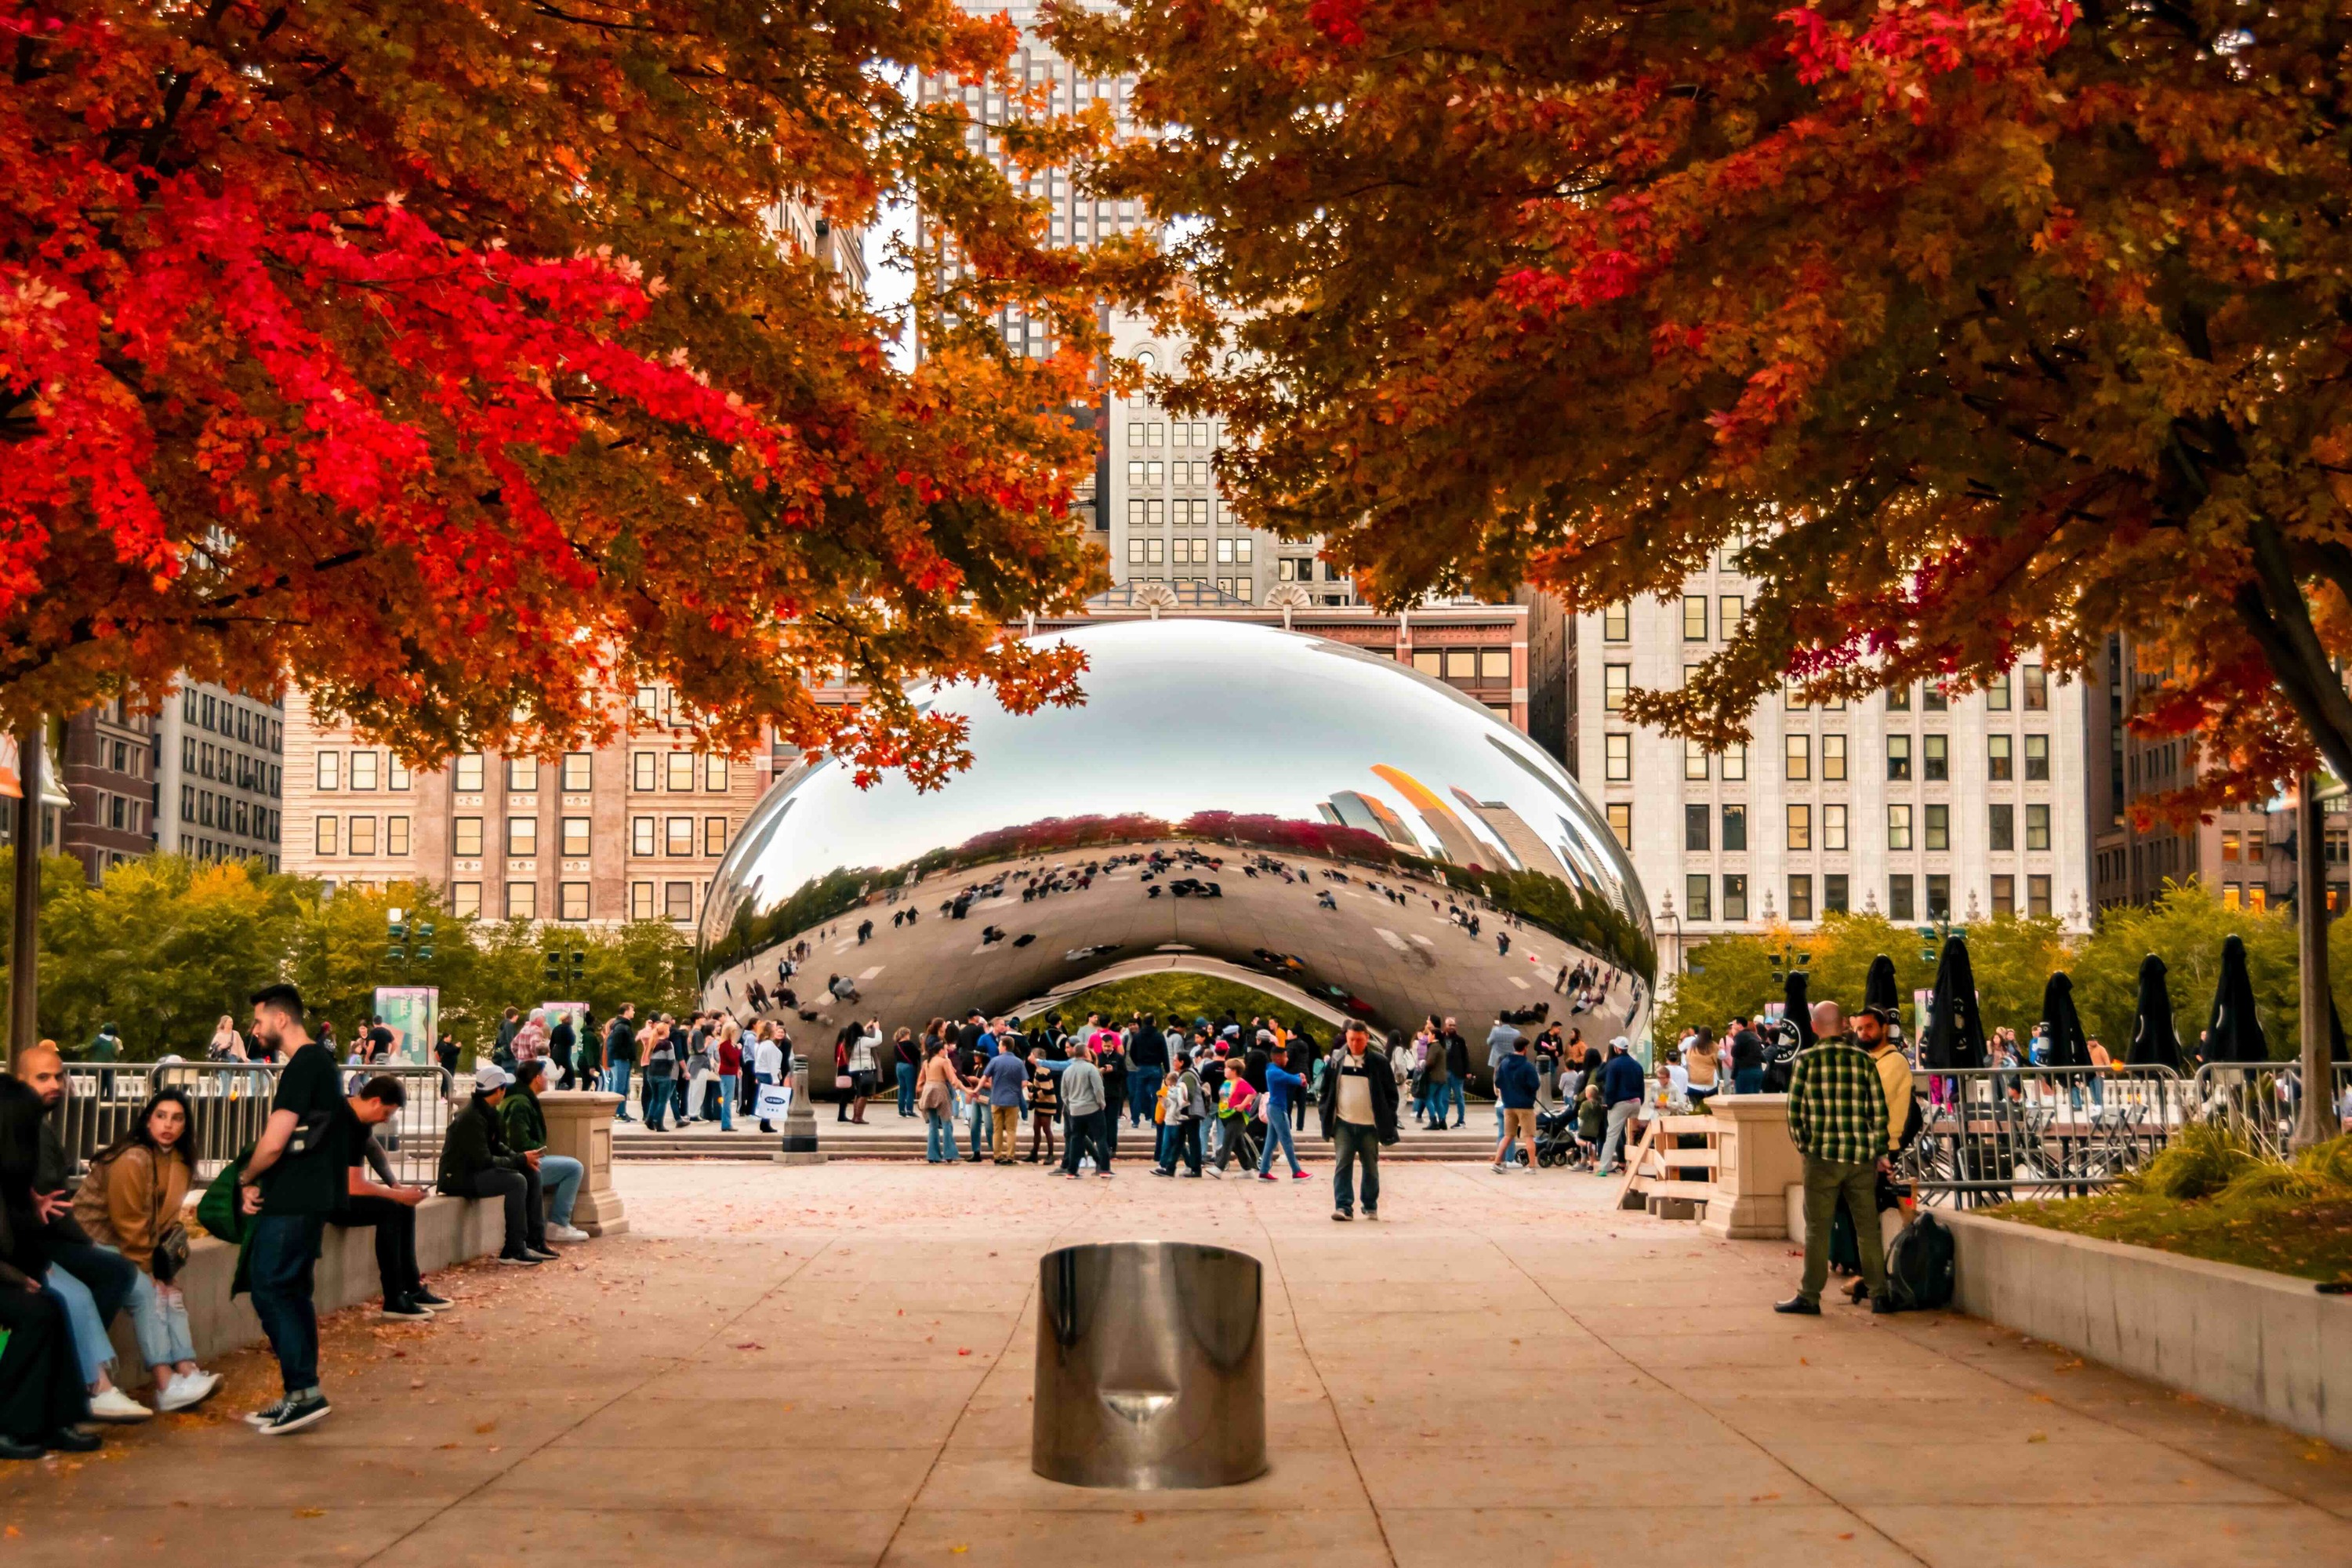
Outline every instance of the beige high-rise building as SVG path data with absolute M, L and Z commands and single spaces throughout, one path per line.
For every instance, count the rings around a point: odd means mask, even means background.
M 339 885 L 424 881 L 443 889 L 452 913 L 583 923 L 658 918 L 684 926 L 697 914 L 711 875 L 750 808 L 773 779 L 772 749 L 748 760 L 706 755 L 692 749 L 690 732 L 669 726 L 665 689 L 647 686 L 637 692 L 632 731 L 599 751 L 571 752 L 555 763 L 475 752 L 459 755 L 439 772 L 411 771 L 381 747 L 359 742 L 346 728 L 320 726 L 301 693 L 289 697 L 286 711 L 284 867 Z

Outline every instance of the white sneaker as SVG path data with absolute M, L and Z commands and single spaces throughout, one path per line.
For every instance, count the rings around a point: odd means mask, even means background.
M 129 1397 L 119 1388 L 110 1388 L 104 1392 L 92 1396 L 89 1402 L 90 1419 L 121 1424 L 133 1423 L 149 1419 L 154 1412 Z
M 562 1243 L 578 1243 L 591 1240 L 590 1234 L 579 1228 L 566 1225 L 561 1226 L 550 1223 L 546 1232 L 547 1237 L 551 1242 Z
M 198 1372 L 193 1373 L 176 1374 L 164 1384 L 155 1400 L 155 1410 L 165 1413 L 190 1407 L 208 1398 L 219 1386 L 220 1377 L 215 1373 Z

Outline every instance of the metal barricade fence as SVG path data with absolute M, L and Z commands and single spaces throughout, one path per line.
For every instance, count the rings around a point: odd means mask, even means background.
M 2233 1131 L 2259 1154 L 2274 1159 L 2287 1159 L 2301 1107 L 2302 1074 L 2298 1061 L 2279 1061 L 2263 1063 L 2208 1063 L 2199 1069 L 2189 1085 L 2198 1120 Z M 2352 1113 L 2352 1064 L 2333 1064 L 2329 1093 L 2340 1128 Z
M 1923 1119 L 1920 1136 L 1897 1162 L 1895 1179 L 1909 1185 L 1921 1202 L 1972 1206 L 2026 1197 L 2082 1196 L 2111 1185 L 2154 1157 L 2180 1128 L 2196 1119 L 2194 1086 L 2163 1068 L 2054 1068 L 2024 1066 L 1941 1071 L 1919 1069 L 1915 1085 Z
M 176 1088 L 188 1097 L 194 1114 L 190 1145 L 200 1180 L 208 1181 L 261 1136 L 282 1068 L 274 1064 L 198 1061 L 155 1063 L 69 1064 L 61 1134 L 78 1175 L 93 1157 L 132 1129 L 141 1108 L 156 1089 Z M 452 1112 L 438 1067 L 403 1064 L 340 1069 L 347 1093 L 369 1078 L 389 1076 L 401 1083 L 407 1099 L 399 1115 L 373 1130 L 399 1182 L 431 1186 L 442 1138 Z

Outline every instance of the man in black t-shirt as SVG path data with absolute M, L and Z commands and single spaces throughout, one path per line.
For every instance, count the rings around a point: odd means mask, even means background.
M 329 1216 L 330 1223 L 343 1228 L 372 1228 L 383 1301 L 380 1315 L 390 1320 L 425 1321 L 454 1304 L 425 1288 L 416 1260 L 415 1208 L 429 1194 L 425 1187 L 397 1184 L 383 1153 L 372 1136 L 373 1128 L 393 1119 L 405 1104 L 405 1091 L 400 1080 L 386 1075 L 369 1079 L 349 1096 L 331 1132 L 345 1181 L 341 1204 Z M 371 1166 L 383 1182 L 371 1181 L 362 1167 Z
M 280 984 L 255 994 L 251 1037 L 287 1059 L 264 1131 L 242 1171 L 240 1198 L 242 1212 L 255 1217 L 246 1251 L 254 1308 L 279 1363 L 285 1397 L 247 1418 L 267 1435 L 282 1435 L 316 1423 L 331 1410 L 318 1384 L 318 1327 L 313 1298 L 313 1268 L 326 1218 L 344 1202 L 348 1180 L 341 1125 L 350 1118 L 332 1053 L 309 1037 L 301 997 L 294 986 Z

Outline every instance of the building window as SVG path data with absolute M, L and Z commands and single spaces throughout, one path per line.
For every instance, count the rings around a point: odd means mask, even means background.
M 1822 910 L 1825 914 L 1842 914 L 1849 912 L 1849 879 L 1846 873 L 1825 873 L 1822 879 Z
M 704 759 L 704 786 L 707 791 L 722 792 L 730 787 L 730 762 L 724 755 L 710 755 Z
M 1784 775 L 1788 780 L 1801 781 L 1811 777 L 1811 737 L 1803 734 L 1791 734 L 1784 738 Z
M 506 887 L 506 918 L 509 920 L 531 920 L 537 918 L 536 882 L 524 880 L 509 882 Z
M 2005 782 L 2013 778 L 2013 738 L 2008 735 L 1991 735 L 1987 738 L 1988 752 L 1988 779 L 1996 782 Z
M 468 752 L 458 755 L 455 761 L 453 777 L 454 788 L 460 794 L 478 794 L 485 788 L 485 759 L 481 752 Z
M 666 819 L 665 853 L 671 857 L 691 857 L 694 853 L 694 819 L 689 816 L 671 816 Z
M 1928 874 L 1926 879 L 1927 916 L 1930 921 L 1948 921 L 1951 919 L 1950 878 L 1948 874 Z
M 1604 642 L 1623 643 L 1630 640 L 1630 618 L 1628 605 L 1621 604 L 1605 607 L 1602 612 L 1602 635 Z
M 1711 829 L 1711 808 L 1705 804 L 1686 804 L 1685 809 L 1685 852 L 1703 852 L 1710 849 Z
M 1928 782 L 1948 782 L 1948 737 L 1942 734 L 1930 734 L 1923 737 L 1923 778 Z
M 1710 760 L 1703 743 L 1695 740 L 1685 740 L 1685 780 L 1705 781 L 1709 777 Z
M 2046 711 L 2048 707 L 2048 693 L 2045 669 L 2042 665 L 2028 663 L 2021 667 L 2022 694 L 2021 708 L 2027 711 Z
M 1790 851 L 1806 851 L 1811 849 L 1811 807 L 1806 805 L 1793 804 L 1785 807 L 1787 847 Z
M 1822 763 L 1822 777 L 1824 781 L 1842 782 L 1847 778 L 1846 761 L 1846 737 L 1843 734 L 1825 734 L 1821 737 Z
M 180 820 L 184 822 L 191 822 L 194 820 L 195 809 L 195 791 L 192 785 L 183 784 L 181 791 L 181 801 Z
M 1705 595 L 1686 595 L 1682 598 L 1682 616 L 1683 637 L 1685 641 L 1703 642 L 1707 640 L 1708 604 Z
M 376 821 L 375 817 L 354 816 L 348 820 L 348 852 L 354 856 L 373 856 L 376 851 Z
M 1711 920 L 1712 896 L 1711 878 L 1703 874 L 1693 874 L 1685 877 L 1685 919 L 1692 921 L 1703 921 Z
M 394 756 L 388 761 L 387 771 L 387 788 L 396 791 L 404 791 L 412 787 L 413 782 L 412 769 Z
M 692 753 L 681 751 L 667 753 L 665 769 L 665 784 L 667 790 L 674 792 L 688 792 L 695 788 L 696 773 L 695 758 Z
M 320 751 L 315 753 L 315 787 L 320 791 L 333 791 L 341 788 L 341 754 L 332 751 Z
M 1507 682 L 1511 677 L 1511 660 L 1508 649 L 1489 649 L 1479 651 L 1479 679 L 1482 682 L 1492 683 Z
M 559 919 L 567 921 L 585 921 L 590 917 L 590 885 L 585 882 L 562 882 L 559 886 Z
M 592 752 L 576 752 L 566 753 L 562 763 L 560 787 L 563 792 L 583 793 L 592 790 L 593 756 Z
M 1604 782 L 1631 782 L 1631 734 L 1617 732 L 1604 736 L 1605 754 Z
M 462 816 L 452 819 L 452 853 L 458 858 L 479 858 L 484 852 L 484 819 L 478 816 Z
M 1719 754 L 1721 763 L 1721 778 L 1727 782 L 1744 782 L 1746 778 L 1748 752 L 1747 742 L 1736 742 L 1727 746 Z
M 2015 877 L 2008 874 L 1996 874 L 1990 878 L 1990 912 L 1996 917 L 2013 915 L 2016 911 L 2015 889 Z
M 411 852 L 410 818 L 404 816 L 387 817 L 385 824 L 385 853 L 389 856 L 406 856 Z
M 1746 808 L 1744 805 L 1727 804 L 1721 808 L 1722 831 L 1722 849 L 1727 852 L 1745 852 L 1748 847 L 1746 830 Z
M 508 791 L 518 793 L 535 792 L 539 787 L 539 764 L 536 757 L 509 757 L 506 763 Z
M 1886 737 L 1886 776 L 1889 781 L 1906 782 L 1912 778 L 1911 759 L 1911 736 L 1895 734 Z
M 1631 850 L 1631 804 L 1619 802 L 1607 804 L 1605 816 L 1610 828 L 1622 848 Z
M 632 752 L 632 789 L 649 793 L 658 786 L 658 768 L 657 752 L 641 750 Z
M 351 754 L 349 787 L 353 790 L 372 791 L 377 788 L 379 754 L 373 751 L 355 751 Z
M 2011 705 L 2011 678 L 2008 671 L 2004 670 L 1991 678 L 1985 689 L 1985 706 L 1989 711 L 2008 711 Z
M 1604 667 L 1603 711 L 1613 713 L 1622 711 L 1630 688 L 1630 666 L 1619 664 L 1612 664 Z
M 1848 807 L 1842 804 L 1832 804 L 1822 806 L 1822 847 L 1830 852 L 1843 851 L 1848 848 L 1847 816 Z
M 1747 900 L 1747 876 L 1743 874 L 1726 874 L 1723 879 L 1723 919 L 1729 922 L 1743 922 L 1748 919 Z
M 631 853 L 639 856 L 652 856 L 657 852 L 656 818 L 648 816 L 641 816 L 632 818 Z
M 1989 806 L 1989 848 L 1995 853 L 2014 850 L 2014 806 L 2004 803 L 1995 803 Z
M 670 881 L 664 884 L 665 918 L 674 922 L 685 923 L 691 921 L 693 913 L 693 883 L 686 881 Z
M 1906 683 L 1888 689 L 1885 694 L 1885 708 L 1888 712 L 1909 712 L 1913 706 L 1910 684 Z
M 1931 804 L 1925 806 L 1925 848 L 1930 852 L 1949 850 L 1949 806 L 1942 804 Z
M 585 858 L 591 853 L 590 847 L 591 819 L 585 817 L 567 816 L 561 819 L 561 855 L 567 858 Z
M 1445 677 L 1450 679 L 1471 681 L 1476 678 L 1477 658 L 1475 649 L 1450 649 L 1445 652 Z M 1612 684 L 1616 693 L 1616 700 L 1609 709 L 1613 711 L 1622 704 L 1625 688 L 1621 678 L 1627 667 L 1609 667 L 1612 674 Z
M 507 822 L 507 854 L 510 857 L 529 857 L 536 854 L 536 816 L 524 816 L 509 818 Z
M 1793 921 L 1811 921 L 1813 918 L 1813 879 L 1810 874 L 1790 874 L 1787 880 L 1787 918 Z
M 1423 650 L 1412 652 L 1412 662 L 1416 671 L 1433 678 L 1442 679 L 1444 675 L 1444 654 L 1437 650 Z
M 1912 807 L 1906 804 L 1894 804 L 1887 807 L 1887 847 L 1891 850 L 1909 850 L 1912 847 Z
M 2052 878 L 2047 875 L 2030 875 L 2026 878 L 2028 893 L 2028 914 L 2037 918 L 2047 917 L 2052 914 Z
M 704 818 L 704 854 L 708 857 L 721 857 L 726 851 L 728 827 L 727 819 L 722 816 L 709 816 Z
M 1915 902 L 1916 879 L 1906 873 L 1889 877 L 1888 915 L 1890 920 L 1897 923 L 1911 921 L 1916 918 Z
M 1941 681 L 1923 681 L 1921 691 L 1921 704 L 1923 712 L 1944 712 L 1948 710 L 1948 705 L 1946 690 Z
M 334 816 L 320 816 L 315 822 L 315 853 L 321 857 L 331 857 L 340 854 L 340 819 Z
M 655 884 L 650 881 L 634 881 L 629 886 L 629 918 L 633 920 L 650 920 L 655 918 Z
M 2024 774 L 2026 782 L 2047 782 L 2050 778 L 2049 737 L 2045 734 L 2028 734 L 2023 738 L 2025 768 Z
M 2028 804 L 2025 808 L 2025 847 L 2028 851 L 2047 851 L 2051 847 L 2051 807 L 2045 804 Z
M 1744 595 L 1725 595 L 1718 598 L 1718 633 L 1723 639 L 1728 641 L 1736 636 L 1744 617 Z

